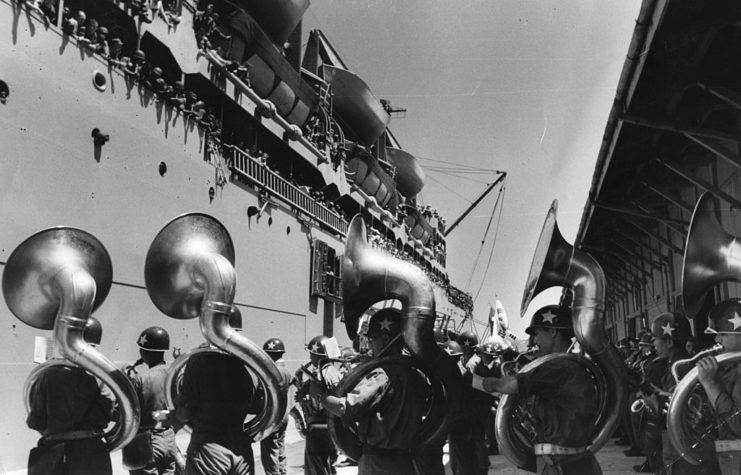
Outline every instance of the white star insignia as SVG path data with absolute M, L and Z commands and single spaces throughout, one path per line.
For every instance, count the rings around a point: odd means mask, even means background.
M 667 324 L 663 326 L 661 326 L 664 335 L 668 335 L 673 336 L 673 332 L 676 329 L 671 326 L 671 323 L 667 322 Z
M 733 318 L 729 319 L 729 322 L 733 324 L 733 330 L 735 330 L 741 327 L 741 316 L 736 312 L 734 312 L 734 314 Z
M 447 354 L 452 356 L 453 352 L 453 350 L 451 348 L 447 347 L 445 348 L 444 349 L 444 350 Z
M 382 329 L 384 330 L 391 331 L 391 326 L 394 323 L 387 318 L 383 318 L 385 319 L 379 322 L 379 323 Z
M 469 340 L 465 340 L 464 342 L 464 346 L 470 347 L 471 345 L 471 341 Z
M 140 340 L 139 338 L 138 345 L 140 346 L 144 346 L 147 342 L 147 340 L 146 335 L 141 335 Z
M 320 349 L 320 347 L 319 343 L 315 343 L 312 347 L 313 352 L 318 353 Z
M 268 344 L 268 348 L 272 350 L 273 349 L 274 349 L 276 345 L 274 341 L 273 343 L 272 341 Z
M 547 322 L 548 323 L 553 324 L 553 320 L 558 316 L 554 314 L 549 310 L 548 312 L 543 314 L 543 323 Z

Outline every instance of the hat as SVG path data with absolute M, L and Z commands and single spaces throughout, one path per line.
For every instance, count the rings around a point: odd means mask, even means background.
M 263 350 L 269 353 L 285 353 L 285 346 L 282 340 L 278 338 L 271 338 L 267 340 L 263 346 Z
M 370 337 L 382 333 L 393 335 L 400 333 L 401 329 L 401 313 L 398 309 L 390 308 L 385 308 L 378 311 L 370 318 L 367 331 L 366 336 Z
M 729 299 L 723 301 L 711 308 L 708 317 L 708 326 L 704 331 L 708 334 L 736 334 L 741 333 L 741 299 Z
M 531 319 L 530 325 L 526 328 L 525 332 L 530 335 L 534 335 L 537 328 L 550 329 L 555 329 L 572 330 L 572 324 L 571 313 L 569 309 L 556 305 L 548 305 L 536 311 L 533 315 Z
M 472 348 L 477 346 L 479 342 L 478 338 L 473 332 L 469 331 L 464 331 L 457 337 L 457 341 L 461 346 L 465 347 Z
M 685 340 L 691 336 L 691 330 L 689 322 L 685 316 L 675 312 L 666 312 L 656 317 L 651 326 L 651 337 L 667 340 Z
M 168 332 L 163 328 L 156 326 L 152 326 L 142 331 L 137 341 L 139 348 L 143 350 L 156 351 L 165 351 L 169 349 L 170 341 Z
M 653 339 L 651 333 L 643 333 L 640 338 L 638 344 L 640 346 L 649 346 L 653 347 Z

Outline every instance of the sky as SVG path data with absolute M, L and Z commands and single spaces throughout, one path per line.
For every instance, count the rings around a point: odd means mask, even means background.
M 640 0 L 313 0 L 304 17 L 304 34 L 313 28 L 321 29 L 352 72 L 364 79 L 376 97 L 391 100 L 392 106 L 408 109 L 403 118 L 392 118 L 390 129 L 406 151 L 418 157 L 428 176 L 419 201 L 434 206 L 450 224 L 498 177 L 492 172 L 451 176 L 432 168 L 460 166 L 507 171 L 504 191 L 491 230 L 477 262 L 484 234 L 497 198 L 497 188 L 447 237 L 447 268 L 452 284 L 475 295 L 474 319 L 486 322 L 490 304 L 499 299 L 506 310 L 511 329 L 522 338 L 532 312 L 541 306 L 557 302 L 560 291 L 555 288 L 536 297 L 522 318 L 519 313 L 523 290 L 540 232 L 552 200 L 558 200 L 557 223 L 566 241 L 573 244 L 581 220 L 605 128 L 641 4 Z M 493 245 L 491 264 L 486 268 Z

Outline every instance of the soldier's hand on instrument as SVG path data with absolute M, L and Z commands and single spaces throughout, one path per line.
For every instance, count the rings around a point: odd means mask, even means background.
M 718 369 L 718 364 L 716 358 L 712 356 L 704 358 L 697 362 L 698 375 L 698 379 L 701 384 L 706 387 L 711 384 L 715 382 Z

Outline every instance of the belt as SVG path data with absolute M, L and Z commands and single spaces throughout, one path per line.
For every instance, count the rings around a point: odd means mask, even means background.
M 93 438 L 97 438 L 102 437 L 102 433 L 98 431 L 92 430 L 80 430 L 76 431 L 72 431 L 55 434 L 51 434 L 43 437 L 44 441 L 62 441 L 84 439 Z
M 715 440 L 715 447 L 716 453 L 724 452 L 737 451 L 741 451 L 741 440 Z
M 539 443 L 534 445 L 534 449 L 535 455 L 575 455 L 585 453 L 588 449 L 585 447 L 566 447 L 548 443 Z

